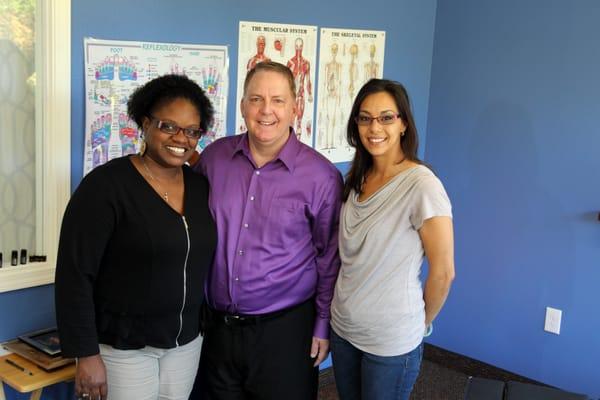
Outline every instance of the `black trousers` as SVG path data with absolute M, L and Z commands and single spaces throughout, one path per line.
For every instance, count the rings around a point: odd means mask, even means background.
M 310 358 L 310 353 L 315 315 L 314 302 L 311 300 L 269 317 L 238 321 L 216 313 L 212 323 L 207 328 L 203 343 L 199 374 L 203 396 L 190 398 L 201 398 L 205 400 L 313 400 L 317 398 L 318 382 L 318 368 L 313 367 L 314 359 Z

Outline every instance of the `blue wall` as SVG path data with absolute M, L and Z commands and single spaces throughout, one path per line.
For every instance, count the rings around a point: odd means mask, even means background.
M 54 306 L 53 285 L 46 285 L 37 287 L 9 292 L 0 294 L 0 342 L 14 338 L 20 334 L 45 328 L 55 325 Z
M 132 2 L 112 0 L 101 1 L 77 0 L 72 2 L 72 105 L 71 128 L 72 132 L 71 185 L 73 190 L 81 180 L 83 165 L 84 120 L 84 86 L 83 37 L 107 39 L 230 45 L 230 82 L 228 115 L 229 127 L 233 125 L 237 105 L 235 99 L 238 29 L 238 20 L 303 24 L 329 27 L 386 30 L 386 49 L 384 71 L 386 77 L 402 81 L 411 94 L 416 121 L 420 131 L 422 147 L 425 142 L 436 4 L 436 0 L 409 1 L 374 0 L 369 3 L 368 13 L 363 7 L 350 8 L 346 0 L 308 0 L 289 6 L 285 2 L 270 0 L 258 0 L 251 2 L 228 0 L 215 2 L 193 0 Z M 21 333 L 54 324 L 53 299 L 53 287 L 49 285 L 0 295 L 0 341 L 9 339 Z M 342 163 L 339 168 L 345 173 L 347 165 Z
M 386 30 L 386 41 L 384 74 L 388 77 L 400 80 L 405 83 L 414 103 L 415 118 L 425 144 L 425 138 L 429 93 L 436 1 L 432 0 L 416 2 L 410 1 L 376 0 L 368 4 L 373 12 L 365 13 L 361 7 L 349 8 L 346 0 L 321 1 L 317 0 L 305 0 L 294 6 L 287 6 L 285 2 L 270 0 L 260 0 L 249 2 L 226 0 L 215 2 L 192 0 L 181 0 L 176 2 L 146 1 L 141 9 L 135 2 L 110 0 L 102 2 L 82 1 L 72 1 L 72 168 L 71 181 L 74 189 L 82 177 L 84 129 L 84 69 L 83 38 L 87 36 L 104 39 L 110 39 L 230 45 L 230 82 L 228 108 L 228 127 L 232 129 L 238 104 L 236 99 L 238 28 L 239 20 L 303 24 L 330 27 L 382 30 Z
M 306 0 L 301 7 L 282 8 L 282 2 L 270 1 L 240 2 L 229 0 L 213 3 L 193 1 L 147 2 L 139 10 L 129 2 L 72 1 L 72 187 L 81 179 L 84 118 L 83 81 L 83 36 L 111 39 L 227 44 L 231 45 L 229 121 L 235 119 L 235 74 L 238 20 L 250 20 L 387 30 L 385 76 L 405 82 L 411 94 L 423 144 L 427 130 L 426 157 L 445 183 L 453 202 L 455 215 L 457 279 L 430 342 L 437 345 L 562 388 L 600 396 L 597 361 L 600 357 L 600 317 L 595 306 L 600 275 L 600 225 L 594 218 L 599 210 L 600 186 L 598 182 L 600 139 L 597 120 L 600 113 L 600 44 L 600 3 L 594 0 L 529 0 L 525 1 L 457 0 L 437 3 L 433 0 L 425 2 L 374 0 L 366 12 L 350 9 L 346 1 L 321 2 Z M 22 332 L 47 326 L 54 323 L 52 285 L 0 294 L 0 340 L 6 340 Z M 542 331 L 545 306 L 560 308 L 564 313 L 560 337 Z
M 600 317 L 598 310 L 598 288 L 600 281 L 600 223 L 595 219 L 600 207 L 600 136 L 598 119 L 600 115 L 600 3 L 593 0 L 564 1 L 560 0 L 456 0 L 438 3 L 433 57 L 426 155 L 446 185 L 454 204 L 457 277 L 448 303 L 438 321 L 432 343 L 555 386 L 599 397 Z M 557 336 L 543 331 L 546 305 L 563 310 L 561 334 Z

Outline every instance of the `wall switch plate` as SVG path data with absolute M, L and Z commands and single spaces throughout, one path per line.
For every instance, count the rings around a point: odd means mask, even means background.
M 561 310 L 550 307 L 546 307 L 546 313 L 544 330 L 548 332 L 553 333 L 559 335 L 561 326 L 562 312 Z

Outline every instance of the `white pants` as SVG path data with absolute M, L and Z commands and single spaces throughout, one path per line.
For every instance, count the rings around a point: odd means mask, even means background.
M 154 400 L 159 399 L 180 400 L 187 400 L 192 390 L 199 362 L 202 342 L 202 337 L 200 336 L 184 346 L 168 349 L 161 349 L 147 346 L 138 350 L 119 350 L 107 345 L 100 344 L 100 353 L 107 370 L 108 400 Z

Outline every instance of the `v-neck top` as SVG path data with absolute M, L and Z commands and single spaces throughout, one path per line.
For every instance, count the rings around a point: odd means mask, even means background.
M 200 307 L 203 301 L 204 282 L 213 257 L 217 239 L 216 227 L 208 207 L 209 189 L 207 179 L 193 172 L 188 166 L 183 165 L 184 193 L 184 211 L 183 216 L 168 205 L 155 191 L 139 172 L 127 156 L 112 160 L 90 172 L 82 181 L 69 202 L 63 220 L 58 252 L 56 279 L 56 299 L 57 319 L 63 354 L 68 357 L 79 357 L 98 354 L 98 343 L 107 344 L 119 349 L 133 349 L 148 346 L 170 348 L 185 344 L 196 338 L 199 333 Z

